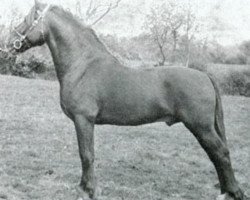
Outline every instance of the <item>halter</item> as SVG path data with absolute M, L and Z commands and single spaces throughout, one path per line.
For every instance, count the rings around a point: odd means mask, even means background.
M 42 20 L 49 9 L 50 8 L 50 4 L 49 6 L 48 4 L 42 12 L 38 12 L 38 16 L 39 15 L 37 19 L 32 23 L 31 27 L 27 30 L 25 34 L 22 34 L 15 29 L 14 30 L 19 37 L 20 38 L 16 39 L 13 43 L 13 47 L 17 50 L 20 50 L 22 47 L 24 42 L 25 43 L 26 43 L 28 47 L 31 47 L 31 43 L 30 42 L 27 38 L 27 36 L 38 24 L 40 20 Z M 42 30 L 43 39 L 45 42 L 44 32 L 43 27 Z

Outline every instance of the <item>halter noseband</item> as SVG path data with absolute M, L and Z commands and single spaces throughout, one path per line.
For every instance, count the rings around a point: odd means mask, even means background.
M 37 26 L 40 20 L 44 18 L 45 14 L 46 14 L 50 7 L 50 5 L 47 5 L 43 11 L 38 13 L 39 15 L 39 17 L 33 22 L 31 26 L 27 31 L 25 34 L 22 34 L 15 29 L 14 30 L 18 36 L 20 38 L 16 39 L 13 43 L 13 47 L 17 50 L 20 50 L 22 47 L 24 42 L 25 43 L 30 47 L 31 45 L 30 41 L 27 39 L 27 35 Z M 42 29 L 43 39 L 45 41 L 44 35 L 44 31 Z

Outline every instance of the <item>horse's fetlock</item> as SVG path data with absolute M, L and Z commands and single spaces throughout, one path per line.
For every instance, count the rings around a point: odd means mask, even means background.
M 85 192 L 90 196 L 88 197 L 93 198 L 95 195 L 95 183 L 90 181 L 84 180 L 82 180 L 80 186 L 84 192 Z
M 223 154 L 224 156 L 229 158 L 230 153 L 229 152 L 229 151 L 227 147 L 223 147 Z

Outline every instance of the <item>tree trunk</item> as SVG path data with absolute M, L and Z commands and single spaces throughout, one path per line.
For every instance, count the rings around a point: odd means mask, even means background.
M 164 66 L 166 59 L 163 49 L 163 47 L 161 46 L 159 46 L 161 55 L 162 56 L 162 60 L 159 62 L 159 66 Z
M 188 40 L 187 43 L 187 56 L 186 63 L 186 67 L 189 67 L 190 59 L 190 40 Z
M 175 63 L 176 59 L 176 55 L 177 41 L 177 32 L 175 31 L 173 31 L 173 43 L 172 56 L 172 60 L 171 58 L 172 63 Z

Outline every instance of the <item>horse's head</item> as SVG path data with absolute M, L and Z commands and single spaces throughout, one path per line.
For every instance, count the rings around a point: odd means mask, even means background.
M 43 4 L 35 0 L 35 7 L 34 5 L 29 13 L 25 18 L 22 23 L 17 26 L 12 32 L 10 35 L 10 38 L 7 47 L 10 52 L 15 53 L 20 53 L 25 51 L 32 47 L 37 46 L 43 45 L 45 42 L 47 34 L 47 32 L 45 24 L 45 16 L 50 7 L 49 5 Z

